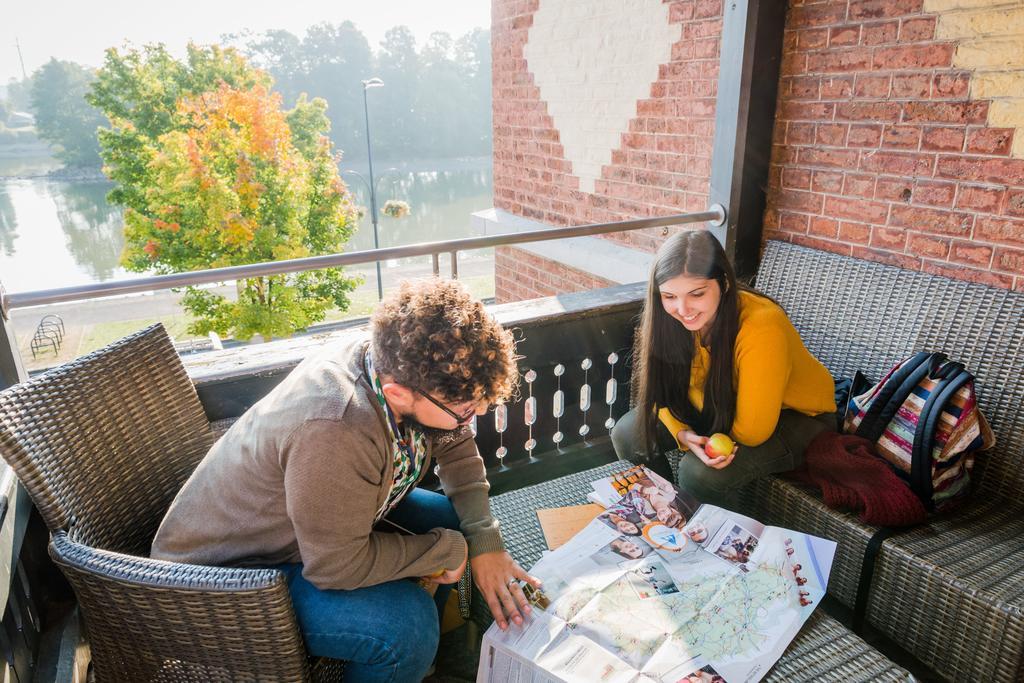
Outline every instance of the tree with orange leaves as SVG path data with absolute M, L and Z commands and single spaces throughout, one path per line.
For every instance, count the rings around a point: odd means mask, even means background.
M 270 77 L 249 65 L 235 51 L 190 46 L 186 63 L 177 62 L 160 46 L 125 53 L 109 50 L 90 100 L 107 114 L 112 126 L 100 138 L 106 173 L 117 183 L 109 199 L 125 206 L 126 247 L 121 261 L 131 270 L 167 273 L 280 260 L 341 252 L 356 223 L 355 208 L 338 174 L 336 159 L 326 134 L 329 126 L 324 101 L 301 98 L 290 112 L 282 111 L 280 96 L 270 90 Z M 323 319 L 329 307 L 347 308 L 356 281 L 343 275 L 339 268 L 247 279 L 236 281 L 237 296 L 231 300 L 207 289 L 189 288 L 182 301 L 195 318 L 189 331 L 203 335 L 211 330 L 245 340 L 258 333 L 266 338 L 285 336 Z

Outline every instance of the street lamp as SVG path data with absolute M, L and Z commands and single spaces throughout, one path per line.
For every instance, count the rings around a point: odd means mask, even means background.
M 364 107 L 369 173 L 369 182 L 371 206 L 371 219 L 373 228 L 374 244 L 375 250 L 379 249 L 379 237 L 376 198 L 376 190 L 374 181 L 367 98 L 367 89 L 375 87 L 380 87 L 384 85 L 381 79 L 377 77 L 361 81 L 363 88 Z M 379 300 L 383 300 L 382 277 L 380 261 L 376 260 L 376 267 L 378 295 Z
M 379 188 L 381 181 L 390 180 L 393 189 L 394 184 L 400 179 L 393 176 L 400 171 L 397 167 L 392 166 L 386 169 L 382 175 L 375 177 L 375 181 L 372 186 L 366 175 L 351 169 L 345 169 L 340 171 L 343 176 L 351 176 L 359 179 L 369 195 L 379 194 Z M 385 202 L 385 209 L 387 205 Z

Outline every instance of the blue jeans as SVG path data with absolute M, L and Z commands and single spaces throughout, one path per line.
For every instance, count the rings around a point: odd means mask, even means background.
M 433 600 L 413 579 L 402 579 L 354 590 L 321 590 L 302 577 L 302 565 L 297 563 L 277 566 L 286 575 L 292 600 L 308 651 L 313 655 L 349 661 L 345 669 L 345 680 L 371 683 L 384 681 L 401 683 L 419 681 L 424 677 L 436 653 L 440 631 L 439 618 L 452 585 L 440 585 Z M 414 533 L 423 533 L 439 526 L 459 530 L 459 520 L 448 498 L 428 490 L 415 488 L 399 503 L 386 518 Z M 391 527 L 383 523 L 379 528 L 384 532 Z

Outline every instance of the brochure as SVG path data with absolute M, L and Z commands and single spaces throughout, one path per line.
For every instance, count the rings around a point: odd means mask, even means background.
M 594 483 L 591 499 L 607 508 L 558 549 L 546 553 L 529 571 L 544 582 L 541 591 L 527 590 L 535 609 L 521 627 L 511 626 L 504 633 L 494 625 L 484 635 L 477 683 L 588 681 L 635 683 L 751 682 L 760 680 L 782 654 L 825 593 L 835 550 L 835 542 L 772 526 L 715 506 L 702 505 L 649 469 L 635 467 Z

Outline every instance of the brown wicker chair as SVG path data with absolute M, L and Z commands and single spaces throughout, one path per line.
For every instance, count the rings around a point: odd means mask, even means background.
M 155 325 L 43 375 L 0 392 L 0 451 L 24 485 L 53 535 L 49 552 L 71 582 L 81 605 L 97 681 L 299 681 L 340 678 L 340 663 L 327 661 L 310 667 L 282 573 L 276 571 L 191 566 L 148 559 L 151 541 L 174 496 L 213 442 L 213 434 L 194 388 L 162 326 Z

